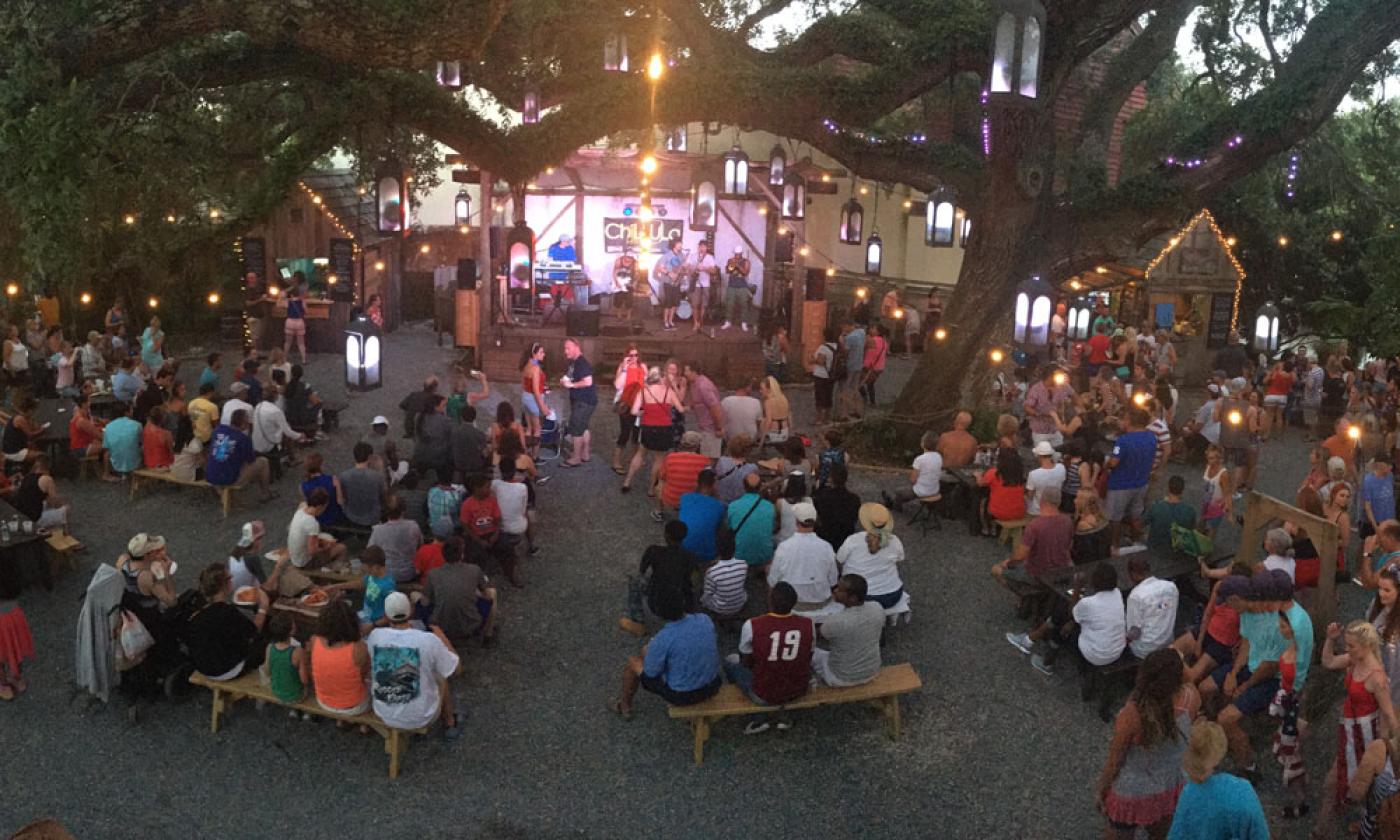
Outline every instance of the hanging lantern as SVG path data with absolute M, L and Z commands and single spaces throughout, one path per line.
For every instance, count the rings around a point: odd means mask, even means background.
M 715 182 L 709 177 L 701 176 L 692 187 L 692 200 L 690 218 L 690 227 L 695 230 L 706 231 L 714 230 L 717 213 L 717 192 Z
M 951 247 L 954 243 L 955 221 L 955 208 L 953 191 L 945 187 L 939 187 L 930 197 L 926 205 L 925 234 L 926 245 L 938 247 Z
M 402 172 L 395 166 L 385 166 L 377 178 L 375 184 L 375 202 L 377 210 L 378 231 L 385 234 L 402 232 L 406 229 L 407 203 L 403 185 L 404 183 Z
M 959 238 L 959 247 L 966 249 L 972 230 L 972 221 L 969 213 L 963 216 Z
M 839 235 L 840 241 L 847 244 L 860 244 L 862 240 L 863 216 L 863 206 L 852 197 L 841 208 L 840 214 Z
M 1093 299 L 1087 295 L 1081 295 L 1072 299 L 1069 303 L 1067 315 L 1067 334 L 1069 339 L 1073 341 L 1086 341 L 1090 336 L 1090 328 L 1093 317 Z
M 870 275 L 876 276 L 881 275 L 883 245 L 879 234 L 877 230 L 870 235 L 866 245 L 865 272 Z
M 768 182 L 770 186 L 783 186 L 786 174 L 786 168 L 787 158 L 781 146 L 776 144 L 770 153 Z
M 733 197 L 743 197 L 747 195 L 749 159 L 736 143 L 723 157 L 724 165 L 724 194 Z
M 534 124 L 538 123 L 540 118 L 539 95 L 537 91 L 533 88 L 527 88 L 524 94 L 522 110 L 522 122 L 525 124 Z
M 665 150 L 672 152 L 685 152 L 687 149 L 687 130 L 685 125 L 680 125 L 672 128 L 668 130 L 665 139 Z
M 806 196 L 806 186 L 805 179 L 794 173 L 784 177 L 782 192 L 782 219 L 799 220 L 805 218 Z
M 1049 330 L 1053 305 L 1053 290 L 1037 272 L 1018 285 L 1015 298 L 1013 342 L 1024 349 L 1033 350 L 1045 347 L 1049 341 Z
M 381 346 L 380 331 L 373 321 L 362 314 L 348 325 L 345 331 L 345 382 L 348 390 L 367 391 L 381 387 Z
M 1272 302 L 1267 302 L 1256 312 L 1253 339 L 1253 349 L 1257 352 L 1265 353 L 1271 356 L 1278 350 L 1279 343 L 1280 311 Z
M 471 200 L 468 191 L 464 189 L 457 193 L 454 202 L 454 216 L 456 224 L 461 225 L 466 225 L 470 223 L 471 213 Z
M 1037 0 L 992 0 L 991 4 L 998 14 L 994 32 L 988 90 L 991 96 L 1016 94 L 1031 99 L 1036 99 L 1042 57 L 1046 15 L 1044 6 Z
M 436 66 L 436 81 L 439 86 L 452 90 L 458 90 L 462 88 L 461 66 L 459 61 L 437 61 Z
M 604 59 L 603 66 L 605 71 L 609 71 L 626 73 L 629 69 L 629 62 L 627 36 L 621 33 L 614 33 L 606 37 L 604 47 Z

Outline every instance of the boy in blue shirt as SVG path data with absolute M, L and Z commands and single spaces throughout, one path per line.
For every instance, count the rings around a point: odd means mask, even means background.
M 1148 482 L 1156 457 L 1158 443 L 1155 434 L 1145 429 L 1151 421 L 1150 415 L 1141 407 L 1132 407 L 1127 414 L 1127 431 L 1120 435 L 1105 466 L 1110 470 L 1105 501 L 1105 511 L 1110 523 L 1110 544 L 1115 550 L 1120 544 L 1122 523 L 1127 522 L 1132 533 L 1141 531 L 1140 520 L 1145 511 Z

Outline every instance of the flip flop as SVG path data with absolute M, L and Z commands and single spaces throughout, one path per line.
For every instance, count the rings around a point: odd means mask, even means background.
M 625 721 L 630 721 L 632 718 L 632 710 L 623 710 L 619 699 L 613 699 L 608 702 L 609 710 L 621 717 Z
M 620 476 L 626 476 L 626 470 L 616 467 L 612 467 L 612 471 L 616 474 Z
M 560 466 L 567 468 L 575 468 L 581 466 L 581 462 L 577 463 L 566 461 L 561 461 Z

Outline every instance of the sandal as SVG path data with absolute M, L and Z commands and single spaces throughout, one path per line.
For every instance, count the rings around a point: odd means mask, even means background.
M 626 471 L 620 467 L 612 466 L 612 471 L 616 474 L 620 476 L 626 476 Z
M 620 699 L 614 699 L 609 701 L 608 708 L 614 713 L 618 715 L 625 721 L 631 721 L 633 713 L 631 709 L 623 710 Z

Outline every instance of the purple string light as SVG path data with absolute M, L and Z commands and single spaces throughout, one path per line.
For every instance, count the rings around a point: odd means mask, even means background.
M 990 119 L 987 108 L 989 100 L 989 90 L 983 89 L 980 95 L 980 103 L 982 112 L 981 119 L 981 126 L 982 142 L 984 157 L 990 157 L 991 151 L 991 130 Z
M 1162 161 L 1163 165 L 1169 168 L 1183 168 L 1189 170 L 1199 168 L 1207 162 L 1207 158 L 1179 158 L 1175 156 L 1167 156 Z M 1234 134 L 1225 143 L 1225 148 L 1233 150 L 1243 145 L 1244 139 L 1242 135 Z
M 1287 172 L 1285 195 L 1290 202 L 1296 197 L 1296 187 L 1299 165 L 1299 155 L 1293 152 L 1290 156 Z

